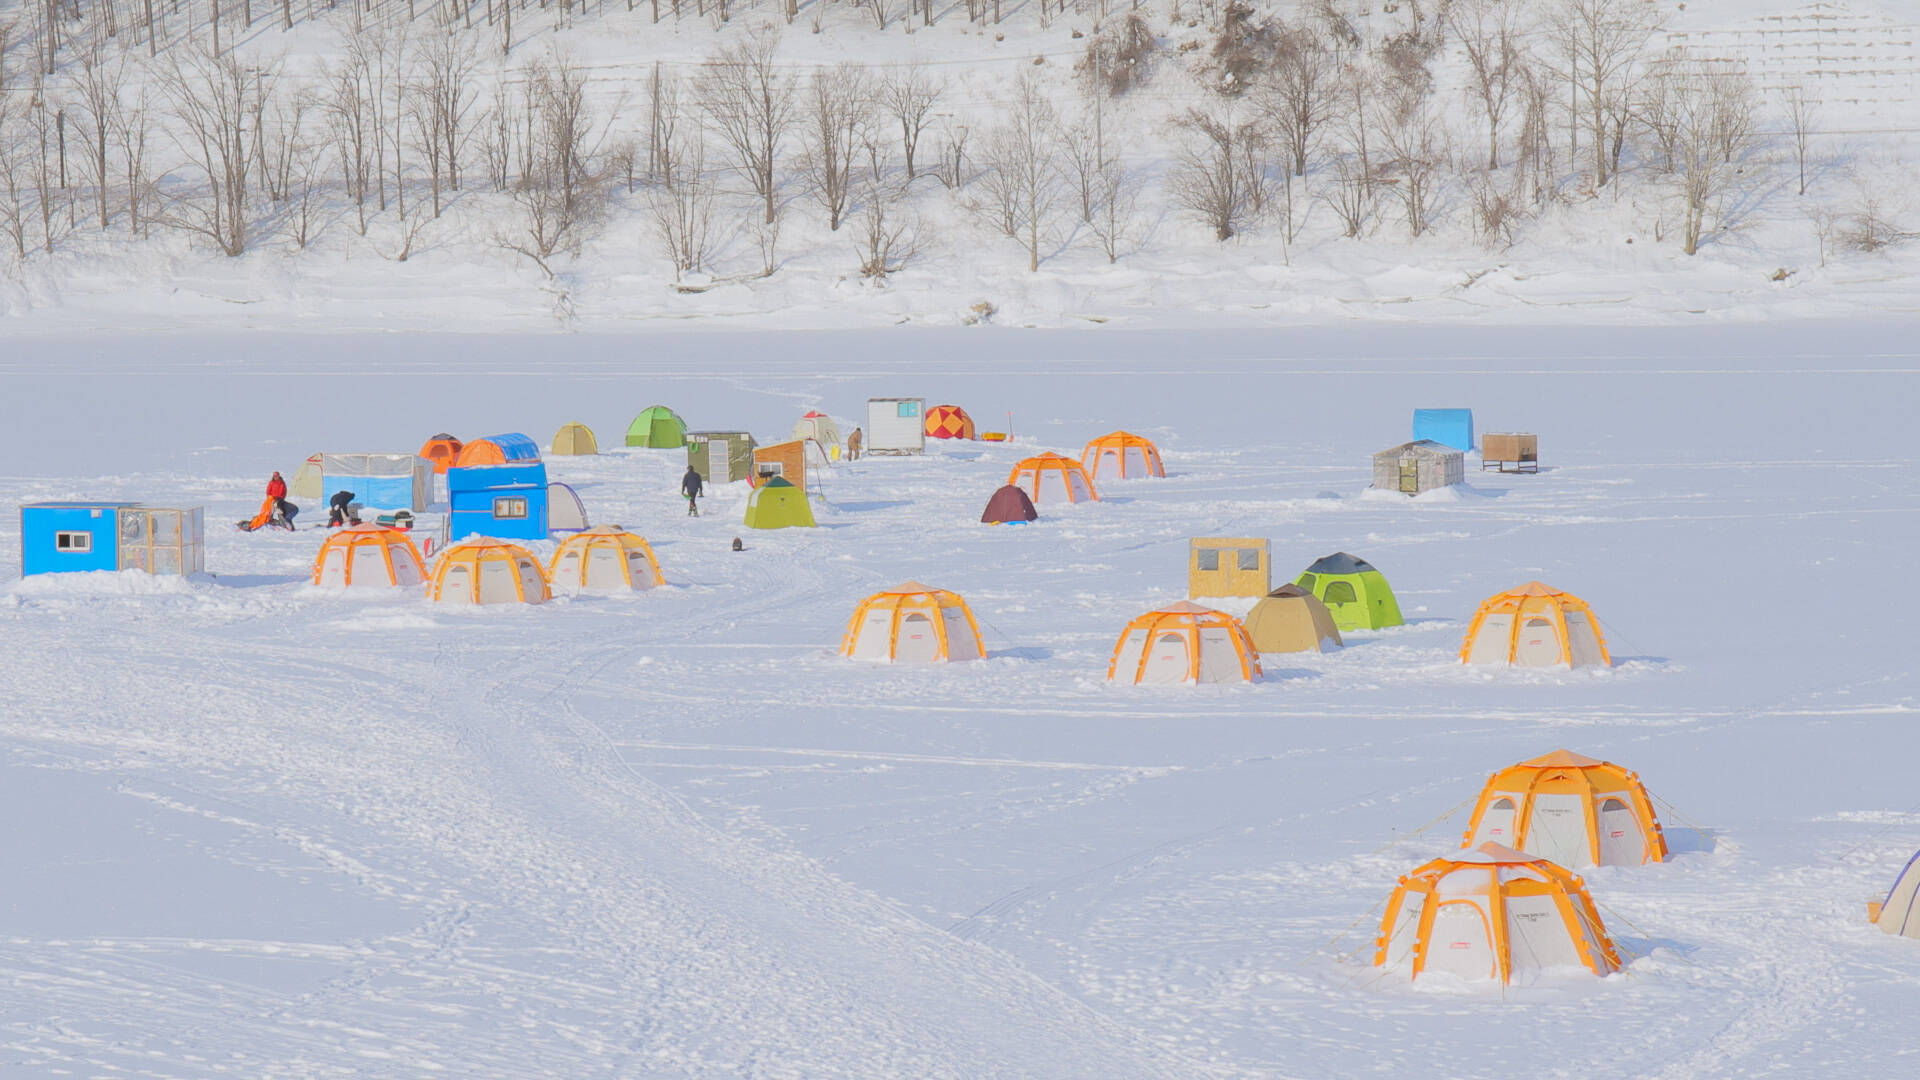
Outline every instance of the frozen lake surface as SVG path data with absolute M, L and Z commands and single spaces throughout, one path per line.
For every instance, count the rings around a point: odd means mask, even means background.
M 0 343 L 0 501 L 118 499 L 208 507 L 208 580 L 18 579 L 19 518 L 0 514 L 0 808 L 14 824 L 0 835 L 0 1075 L 304 1077 L 1453 1076 L 1673 1077 L 1891 1075 L 1920 1002 L 1920 943 L 1883 936 L 1863 915 L 1920 843 L 1916 750 L 1920 361 L 1912 323 L 1585 329 L 1384 328 L 1245 332 L 930 330 L 605 336 L 304 335 L 19 337 Z M 342 597 L 305 584 L 319 533 L 240 534 L 267 476 L 319 451 L 410 451 L 432 432 L 551 434 L 579 419 L 611 447 L 641 407 L 668 403 L 695 428 L 747 429 L 772 442 L 811 407 L 857 423 L 869 395 L 957 402 L 1015 444 L 964 443 L 834 468 L 817 484 L 819 529 L 746 534 L 743 484 L 717 490 L 694 520 L 675 493 L 683 454 L 634 450 L 548 462 L 600 523 L 621 522 L 652 540 L 670 587 L 510 610 L 439 609 L 414 594 Z M 1398 875 L 1458 844 L 1468 800 L 1492 770 L 1561 747 L 1627 765 L 1661 798 L 1672 861 L 1584 875 L 1628 963 L 1622 975 L 1485 991 L 1411 985 L 1368 966 L 1380 908 Z M 1108 653 L 1129 617 L 1183 596 L 1188 537 L 1269 536 L 1277 582 L 1336 549 L 1367 557 L 1394 583 L 1408 626 L 1350 635 L 1339 652 L 1272 656 L 1253 686 L 1135 688 L 1104 683 Z M 1616 659 L 1608 672 L 1489 672 L 1456 663 L 1464 624 L 1484 596 L 1538 578 L 1592 602 Z M 1541 475 L 1474 474 L 1456 499 L 1366 499 L 1370 453 L 1406 440 L 1411 408 L 1472 406 L 1479 430 L 1539 433 Z M 964 594 L 981 620 L 989 660 L 927 669 L 856 665 L 833 654 L 858 599 L 909 577 Z M 1102 485 L 1105 498 L 1018 529 L 979 526 L 979 509 L 1020 455 L 1079 447 L 1119 427 L 1158 441 L 1170 476 Z

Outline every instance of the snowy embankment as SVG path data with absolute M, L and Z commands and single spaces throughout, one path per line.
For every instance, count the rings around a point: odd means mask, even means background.
M 43 98 L 28 93 L 35 24 L 26 5 L 0 0 L 0 18 L 16 16 L 11 120 L 0 120 L 0 157 L 12 162 L 21 257 L 0 240 L 0 327 L 10 334 L 114 326 L 481 330 L 618 329 L 683 324 L 781 328 L 927 324 L 1197 326 L 1419 321 L 1618 324 L 1823 317 L 1911 309 L 1920 212 L 1908 191 L 1920 73 L 1909 6 L 1888 0 L 1624 5 L 1653 21 L 1628 69 L 1639 95 L 1670 49 L 1743 73 L 1750 135 L 1715 178 L 1699 252 L 1682 253 L 1683 190 L 1647 120 L 1653 104 L 1623 95 L 1620 175 L 1597 184 L 1565 100 L 1546 4 L 1530 6 L 1514 37 L 1527 70 L 1554 88 L 1542 105 L 1553 151 L 1536 201 L 1516 163 L 1523 110 L 1516 96 L 1505 106 L 1500 168 L 1486 174 L 1487 135 L 1460 32 L 1414 19 L 1424 6 L 1277 0 L 1254 9 L 1311 29 L 1346 69 L 1391 82 L 1387 43 L 1415 31 L 1433 44 L 1418 66 L 1436 176 L 1418 235 L 1396 194 L 1400 166 L 1386 161 L 1351 237 L 1336 206 L 1359 141 L 1331 100 L 1305 177 L 1274 191 L 1223 243 L 1173 191 L 1194 108 L 1241 123 L 1264 115 L 1256 92 L 1231 100 L 1215 92 L 1224 7 L 1176 4 L 1137 9 L 1153 36 L 1145 81 L 1120 96 L 1094 100 L 1077 70 L 1092 39 L 1123 19 L 1115 5 L 1086 4 L 1045 16 L 1019 6 L 1000 24 L 970 23 L 963 8 L 939 10 L 931 27 L 895 11 L 882 31 L 868 6 L 803 4 L 790 24 L 775 4 L 735 4 L 725 25 L 600 5 L 584 13 L 550 4 L 520 14 L 505 57 L 491 21 L 452 31 L 466 59 L 457 184 L 434 194 L 412 85 L 428 81 L 434 14 L 389 0 L 356 19 L 345 10 L 260 18 L 225 42 L 273 98 L 258 104 L 276 193 L 248 211 L 241 255 L 224 256 L 206 233 L 154 224 L 205 225 L 207 180 L 181 136 L 168 65 L 209 38 L 203 7 L 160 12 L 160 57 L 150 61 L 132 30 L 112 38 L 122 115 L 149 124 L 144 195 L 129 200 L 120 150 L 109 153 L 108 205 L 99 209 L 78 141 L 66 180 L 41 193 L 35 100 L 84 134 L 87 31 L 72 31 Z M 892 117 L 877 103 L 850 129 L 857 158 L 843 223 L 828 227 L 808 99 L 813 74 L 850 61 L 865 65 L 872 89 L 917 63 L 929 88 L 917 179 L 907 179 Z M 700 80 L 709 60 L 767 26 L 782 29 L 774 74 L 796 96 L 774 159 L 778 226 L 770 229 Z M 523 95 L 537 72 L 562 66 L 580 80 L 578 163 L 592 178 L 587 205 L 538 262 L 527 256 L 530 204 L 506 191 L 539 155 Z M 1049 103 L 1047 170 L 1032 272 L 1023 227 L 996 226 L 994 143 L 1028 78 Z M 663 188 L 646 166 L 652 131 L 666 125 L 711 198 L 703 254 L 678 288 L 655 222 Z M 1096 126 L 1126 195 L 1113 262 L 1083 211 L 1071 157 Z M 866 209 L 887 205 L 898 270 L 877 281 L 860 276 Z M 348 113 L 332 87 L 350 66 L 348 40 L 383 66 Z M 342 131 L 351 115 L 365 161 L 365 201 L 351 196 Z M 1502 232 L 1485 229 L 1477 200 L 1495 190 L 1519 207 Z M 1276 131 L 1264 130 L 1260 182 L 1280 185 Z M 1787 113 L 1795 94 L 1808 105 L 1803 148 Z M 927 165 L 958 148 L 958 170 Z M 655 74 L 674 90 L 656 108 Z
M 0 499 L 121 498 L 208 506 L 210 579 L 165 585 L 115 578 L 0 584 L 0 804 L 9 818 L 0 1037 L 8 1075 L 128 1072 L 154 1076 L 1208 1076 L 1511 1075 L 1516 1059 L 1549 1076 L 1879 1075 L 1907 1046 L 1905 1019 L 1920 1002 L 1920 949 L 1866 925 L 1862 908 L 1920 843 L 1911 774 L 1917 692 L 1907 655 L 1920 590 L 1911 529 L 1920 501 L 1909 428 L 1920 377 L 1906 324 L 1713 329 L 1025 335 L 989 328 L 908 334 L 567 336 L 527 358 L 522 339 L 379 336 L 85 337 L 6 353 L 0 421 L 14 437 Z M 736 484 L 690 520 L 673 494 L 678 455 L 627 450 L 551 463 L 595 514 L 649 536 L 671 586 L 630 597 L 568 597 L 539 608 L 450 611 L 408 595 L 344 598 L 304 583 L 320 534 L 237 534 L 265 475 L 319 449 L 405 449 L 433 430 L 548 432 L 583 419 L 609 443 L 641 406 L 665 401 L 698 426 L 783 434 L 809 406 L 855 421 L 866 396 L 898 392 L 958 402 L 1020 439 L 834 468 L 818 483 L 820 529 L 745 535 Z M 1414 989 L 1367 966 L 1371 924 L 1396 875 L 1458 843 L 1458 807 L 1493 769 L 1561 746 L 1628 765 L 1662 801 L 1673 861 L 1585 875 L 1629 961 L 1621 976 L 1485 992 Z M 1340 548 L 1368 557 L 1391 578 L 1410 624 L 1351 636 L 1341 652 L 1269 657 L 1263 682 L 1227 688 L 1118 688 L 1100 678 L 1119 627 L 1182 591 L 1188 537 L 1269 536 L 1278 575 Z M 1536 577 L 1591 601 L 1617 658 L 1605 673 L 1483 672 L 1456 663 L 1459 633 L 1480 598 Z M 1369 452 L 1403 439 L 1411 407 L 1467 404 L 1483 428 L 1539 432 L 1540 476 L 1476 475 L 1459 501 L 1363 499 Z M 920 670 L 846 663 L 832 651 L 858 598 L 909 577 L 963 593 L 981 619 L 989 660 Z M 1020 452 L 1068 450 L 1119 426 L 1159 441 L 1170 477 L 1106 485 L 1106 499 L 1018 529 L 978 526 L 979 507 Z M 0 567 L 18 558 L 18 519 L 0 514 Z

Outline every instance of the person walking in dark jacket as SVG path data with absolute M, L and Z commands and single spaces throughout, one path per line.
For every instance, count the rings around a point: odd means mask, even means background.
M 703 492 L 704 480 L 693 466 L 690 464 L 682 480 L 681 492 L 688 500 L 688 516 L 699 516 L 697 505 L 697 500 Z

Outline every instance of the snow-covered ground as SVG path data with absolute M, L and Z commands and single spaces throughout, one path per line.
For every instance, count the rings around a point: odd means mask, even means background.
M 1488 1076 L 1830 1077 L 1899 1075 L 1920 990 L 1920 947 L 1869 927 L 1863 909 L 1920 843 L 1912 770 L 1920 464 L 1910 433 L 1920 385 L 1910 322 L 1644 328 L 1409 328 L 1170 333 L 965 330 L 624 336 L 172 335 L 12 338 L 0 352 L 0 503 L 87 497 L 207 506 L 209 579 L 44 578 L 0 584 L 0 944 L 0 1075 L 169 1077 Z M 610 445 L 642 406 L 670 403 L 694 426 L 780 435 L 810 406 L 857 423 L 865 397 L 900 393 L 956 402 L 1019 439 L 836 467 L 818 484 L 819 529 L 745 535 L 741 484 L 717 492 L 694 520 L 672 492 L 683 457 L 637 450 L 550 462 L 601 522 L 622 522 L 652 539 L 670 588 L 506 610 L 438 609 L 412 594 L 341 597 L 304 584 L 320 533 L 239 534 L 266 475 L 319 450 L 408 450 L 433 431 L 551 433 L 582 419 Z M 1458 843 L 1464 801 L 1492 769 L 1562 746 L 1636 768 L 1663 803 L 1673 861 L 1585 875 L 1630 963 L 1622 975 L 1481 992 L 1411 987 L 1368 966 L 1374 922 L 1396 875 Z M 1255 686 L 1123 689 L 1102 682 L 1108 651 L 1127 618 L 1182 595 L 1187 537 L 1270 536 L 1278 576 L 1341 548 L 1369 558 L 1392 580 L 1410 623 L 1323 655 L 1273 656 Z M 1614 669 L 1574 674 L 1466 671 L 1453 660 L 1465 619 L 1483 596 L 1537 577 L 1589 599 L 1614 645 Z M 1480 429 L 1539 432 L 1541 475 L 1473 474 L 1457 499 L 1363 499 L 1370 452 L 1404 440 L 1411 407 L 1471 405 Z M 1017 454 L 1079 445 L 1119 426 L 1158 440 L 1171 476 L 1105 485 L 1106 499 L 1019 529 L 978 526 L 978 511 Z M 984 662 L 917 670 L 850 663 L 832 652 L 858 598 L 909 577 L 963 593 L 993 654 Z M 0 514 L 0 567 L 18 565 L 18 519 Z

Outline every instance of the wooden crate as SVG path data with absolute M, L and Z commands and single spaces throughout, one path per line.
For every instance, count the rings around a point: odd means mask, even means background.
M 1538 436 L 1531 433 L 1484 433 L 1481 437 L 1482 469 L 1495 468 L 1503 472 L 1538 472 Z

